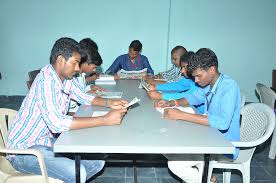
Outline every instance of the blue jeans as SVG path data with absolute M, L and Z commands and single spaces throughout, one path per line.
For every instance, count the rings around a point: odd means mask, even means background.
M 76 178 L 75 169 L 75 160 L 65 157 L 59 155 L 55 155 L 52 148 L 43 146 L 34 146 L 29 149 L 35 149 L 40 151 L 44 156 L 44 160 L 47 168 L 47 172 L 49 177 L 56 178 L 61 180 L 65 183 L 75 183 L 76 181 L 75 176 Z M 33 155 L 16 155 L 9 160 L 15 169 L 23 173 L 30 174 L 28 173 L 38 174 L 42 174 L 38 162 L 37 157 Z M 104 168 L 105 161 L 99 160 L 81 160 L 80 170 L 81 178 L 80 176 L 81 183 L 85 183 L 85 181 L 93 176 Z

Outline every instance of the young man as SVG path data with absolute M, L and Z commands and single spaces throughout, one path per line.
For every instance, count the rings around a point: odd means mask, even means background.
M 165 106 L 180 105 L 184 106 L 191 105 L 196 105 L 201 103 L 205 103 L 205 115 L 195 114 L 191 114 L 180 111 L 176 109 L 166 109 L 164 113 L 165 118 L 179 120 L 188 121 L 212 127 L 217 129 L 230 141 L 239 141 L 240 137 L 239 127 L 240 113 L 240 92 L 239 87 L 236 82 L 226 75 L 218 72 L 218 61 L 215 54 L 211 49 L 203 48 L 198 50 L 195 57 L 196 61 L 188 62 L 188 72 L 192 73 L 193 77 L 195 78 L 195 82 L 203 88 L 198 88 L 198 91 L 184 97 L 186 98 L 168 102 L 164 101 L 158 102 L 157 106 Z M 169 161 L 168 164 L 169 169 L 183 180 L 187 182 L 199 182 L 202 175 L 198 172 L 204 172 L 202 171 L 204 164 L 203 155 L 183 155 L 182 157 L 183 161 L 175 161 L 173 156 L 168 156 Z M 238 152 L 237 148 L 235 153 L 229 157 L 234 159 L 237 158 Z
M 119 70 L 123 69 L 126 71 L 138 71 L 147 68 L 147 74 L 148 76 L 152 76 L 154 75 L 154 71 L 152 69 L 150 65 L 147 57 L 143 55 L 141 55 L 142 47 L 142 45 L 140 41 L 138 40 L 133 40 L 129 46 L 129 53 L 127 54 L 122 55 L 116 58 L 116 59 L 106 72 L 106 74 L 114 75 L 115 79 L 120 79 L 120 78 L 117 73 Z
M 80 69 L 83 74 L 82 70 L 87 70 L 85 71 L 86 75 L 85 80 L 88 85 L 91 82 L 96 80 L 98 76 L 98 75 L 96 72 L 96 68 L 100 66 L 102 63 L 102 59 L 98 51 L 98 47 L 96 43 L 92 39 L 88 38 L 84 38 L 79 42 L 80 46 L 84 53 L 84 56 L 81 57 L 83 57 L 80 64 Z M 87 63 L 90 65 L 95 64 L 93 65 L 97 66 L 90 69 L 84 64 Z M 89 52 L 90 56 L 86 54 Z M 85 60 L 87 60 L 90 62 L 85 62 Z M 92 85 L 93 87 L 96 85 Z M 97 88 L 96 86 L 95 89 Z
M 102 59 L 99 53 L 94 49 L 95 45 L 94 47 L 95 42 L 88 38 L 87 38 L 80 41 L 81 56 L 81 60 L 79 65 L 80 67 L 80 71 L 77 76 L 76 79 L 80 85 L 80 89 L 82 89 L 85 93 L 87 86 L 87 84 L 93 80 L 94 79 L 90 77 L 86 76 L 96 71 L 96 68 L 102 64 Z M 70 107 L 69 111 L 70 113 L 74 113 L 76 112 L 78 108 L 78 104 L 76 101 L 72 100 L 70 102 Z M 92 93 L 96 95 L 95 91 L 97 90 L 101 91 L 106 90 L 103 88 L 92 84 L 90 87 L 91 90 L 87 93 Z
M 34 82 L 29 92 L 25 98 L 19 111 L 9 132 L 7 143 L 7 148 L 14 149 L 34 149 L 38 150 L 43 154 L 49 177 L 60 179 L 66 183 L 71 183 L 75 182 L 75 161 L 57 154 L 53 153 L 53 145 L 56 135 L 62 132 L 70 130 L 107 125 L 120 125 L 126 110 L 121 108 L 128 103 L 123 100 L 113 101 L 95 97 L 84 92 L 80 87 L 77 81 L 73 76 L 80 70 L 79 65 L 81 58 L 79 44 L 74 40 L 70 38 L 62 38 L 57 40 L 52 49 L 50 59 L 50 64 L 41 69 Z M 69 107 L 69 101 L 72 98 L 81 104 L 87 104 L 103 106 L 107 106 L 116 109 L 110 111 L 107 115 L 99 117 L 87 117 L 83 118 L 70 116 L 66 115 Z M 8 158 L 14 168 L 21 172 L 26 173 L 41 174 L 40 169 L 36 157 L 29 155 L 16 155 Z M 97 160 L 81 160 L 81 182 L 84 182 L 102 169 L 105 162 Z
M 180 60 L 180 64 L 181 68 L 180 72 L 183 77 L 179 81 L 166 83 L 164 84 L 159 84 L 153 85 L 155 84 L 150 84 L 149 88 L 150 90 L 148 93 L 149 97 L 154 100 L 161 100 L 159 99 L 170 100 L 179 99 L 184 97 L 187 90 L 188 90 L 195 87 L 195 83 L 188 73 L 187 70 L 188 61 L 193 57 L 195 53 L 191 51 L 190 51 L 181 56 Z
M 154 77 L 157 79 L 164 79 L 168 82 L 172 82 L 179 81 L 181 78 L 181 71 L 180 60 L 181 56 L 182 56 L 188 51 L 182 46 L 179 45 L 175 47 L 171 50 L 171 56 L 172 66 L 169 70 L 162 72 L 161 72 Z

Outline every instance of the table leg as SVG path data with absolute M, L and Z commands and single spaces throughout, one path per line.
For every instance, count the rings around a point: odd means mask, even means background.
M 134 158 L 133 163 L 133 167 L 134 179 L 134 183 L 135 183 L 139 182 L 137 180 L 137 172 L 136 161 Z
M 76 183 L 80 183 L 80 167 L 81 155 L 79 154 L 75 154 L 75 163 L 76 177 Z
M 209 154 L 205 154 L 204 157 L 204 164 L 205 164 L 203 173 L 202 182 L 203 183 L 207 183 L 208 181 L 207 182 L 208 174 L 209 165 L 210 155 Z

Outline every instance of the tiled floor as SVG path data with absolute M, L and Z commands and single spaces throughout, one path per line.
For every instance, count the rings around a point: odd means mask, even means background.
M 151 160 L 154 161 L 158 160 L 162 160 L 162 162 L 155 162 L 149 163 L 137 162 L 137 174 L 139 183 L 177 183 L 181 182 L 178 178 L 173 175 L 168 169 L 165 160 L 162 156 L 158 155 L 147 155 L 143 156 L 139 156 L 139 159 Z M 276 160 L 268 159 L 268 153 L 269 149 L 270 141 L 259 147 L 256 150 L 251 163 L 251 183 L 276 183 Z M 133 170 L 131 162 L 125 163 L 107 162 L 105 167 L 103 171 L 101 172 L 90 181 L 90 183 L 133 183 Z M 5 107 L 14 109 L 18 110 L 24 97 L 18 96 L 8 97 L 4 96 L 0 96 L 0 107 Z M 233 171 L 231 178 L 231 183 L 242 183 L 241 174 L 237 171 Z M 113 159 L 120 159 L 122 158 L 127 159 L 127 157 L 118 155 L 111 155 L 110 158 Z M 216 171 L 215 173 L 218 177 L 220 182 L 222 182 L 222 175 L 220 171 Z

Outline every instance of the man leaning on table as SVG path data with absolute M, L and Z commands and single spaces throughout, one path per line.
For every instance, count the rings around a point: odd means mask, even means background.
M 67 183 L 71 183 L 75 182 L 75 161 L 66 157 L 59 155 L 55 155 L 53 151 L 53 145 L 56 134 L 70 130 L 108 125 L 119 125 L 127 109 L 121 109 L 128 102 L 123 100 L 108 100 L 96 97 L 85 93 L 74 76 L 80 70 L 79 65 L 81 59 L 79 43 L 70 38 L 61 38 L 55 42 L 51 52 L 50 60 L 50 64 L 42 68 L 32 85 L 31 89 L 25 98 L 14 121 L 14 123 L 9 131 L 7 147 L 11 149 L 35 149 L 39 151 L 43 154 L 48 174 L 51 177 L 59 179 Z M 99 117 L 88 117 L 84 118 L 68 116 L 67 114 L 69 106 L 69 102 L 71 98 L 82 104 L 91 105 L 105 106 L 113 108 L 107 115 Z M 31 155 L 16 155 L 8 158 L 15 169 L 21 172 L 26 173 L 41 174 L 40 169 L 36 157 Z M 103 167 L 105 162 L 100 160 L 81 160 L 81 182 L 83 183 L 88 179 L 100 171 Z
M 203 48 L 196 51 L 195 61 L 188 62 L 188 71 L 192 74 L 195 79 L 195 82 L 202 87 L 195 92 L 186 96 L 182 99 L 167 102 L 162 100 L 157 103 L 158 107 L 163 106 L 182 105 L 180 106 L 197 105 L 204 102 L 205 106 L 205 114 L 193 114 L 182 112 L 176 109 L 166 109 L 163 116 L 168 119 L 181 120 L 208 126 L 218 129 L 229 141 L 239 141 L 240 137 L 239 127 L 240 113 L 240 92 L 239 87 L 235 81 L 228 76 L 218 72 L 218 61 L 214 52 L 207 48 Z M 185 155 L 179 156 L 167 155 L 169 169 L 175 174 L 188 183 L 195 183 L 200 182 L 202 175 L 204 164 L 203 155 Z M 228 157 L 233 159 L 237 158 L 238 152 L 238 148 L 233 155 L 227 155 Z

